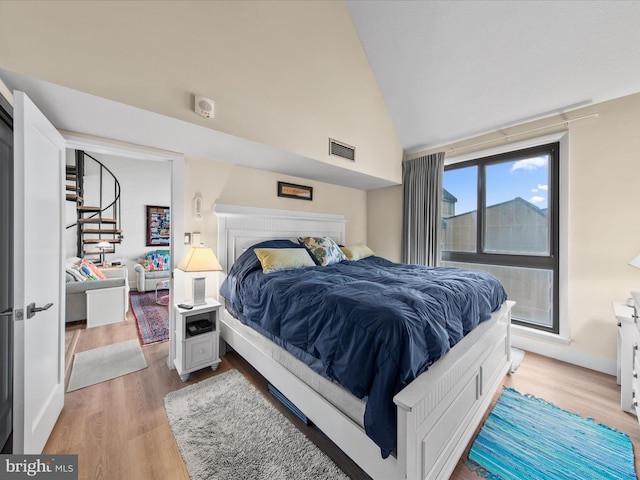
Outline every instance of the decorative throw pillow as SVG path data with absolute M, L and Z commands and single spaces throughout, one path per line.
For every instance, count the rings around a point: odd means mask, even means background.
M 83 264 L 80 267 L 81 272 L 86 276 L 87 280 L 99 280 L 99 279 L 89 268 L 89 267 Z
M 102 280 L 106 279 L 106 278 L 103 273 L 99 270 L 97 266 L 90 261 L 87 260 L 82 258 L 81 265 L 87 267 L 94 276 L 98 279 Z
M 170 250 L 157 250 L 148 253 L 145 257 L 143 264 L 145 272 L 160 271 L 164 271 L 169 269 Z
M 348 259 L 353 261 L 362 259 L 376 254 L 366 245 L 362 243 L 358 243 L 358 244 L 350 246 L 340 248 L 344 252 Z
M 85 276 L 81 274 L 77 267 L 67 267 L 65 270 L 67 274 L 73 277 L 74 281 L 77 281 L 81 282 L 86 280 Z
M 329 237 L 299 237 L 299 241 L 308 248 L 311 253 L 318 261 L 319 265 L 326 266 L 331 265 L 348 259 L 347 258 L 338 245 Z
M 264 273 L 303 268 L 316 265 L 305 248 L 286 248 L 282 249 L 274 248 L 255 248 L 254 251 L 260 262 Z

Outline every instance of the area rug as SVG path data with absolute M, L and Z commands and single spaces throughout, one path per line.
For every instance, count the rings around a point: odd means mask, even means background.
M 109 380 L 146 368 L 146 362 L 137 340 L 128 341 L 77 353 L 75 354 L 67 391 L 69 392 Z
M 510 371 L 511 374 L 515 373 L 518 368 L 523 360 L 525 355 L 525 351 L 511 346 L 511 359 L 512 363 Z
M 470 467 L 486 477 L 495 480 L 558 480 L 581 479 L 601 480 L 622 479 L 636 479 L 634 464 L 633 444 L 626 434 L 564 410 L 544 400 L 506 388 L 481 429 L 468 455 Z
M 169 339 L 169 315 L 168 306 L 157 304 L 155 300 L 155 292 L 144 292 L 146 293 L 130 292 L 130 301 L 134 317 L 135 317 L 140 338 L 143 345 L 165 341 Z
M 326 479 L 348 479 L 346 475 L 296 427 L 272 405 L 236 370 L 230 370 L 165 396 L 165 407 L 173 433 L 192 480 L 262 479 L 266 480 L 279 479 L 311 480 Z

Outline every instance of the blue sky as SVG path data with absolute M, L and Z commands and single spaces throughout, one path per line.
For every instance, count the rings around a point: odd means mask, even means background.
M 540 208 L 547 208 L 548 200 L 548 156 L 544 155 L 511 162 L 487 166 L 487 206 L 498 204 L 515 198 L 520 197 L 532 203 Z M 456 209 L 456 215 L 476 210 L 477 180 L 477 167 L 447 171 L 444 176 L 444 188 L 457 198 Z

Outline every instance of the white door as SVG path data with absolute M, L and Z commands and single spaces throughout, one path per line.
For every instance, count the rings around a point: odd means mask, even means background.
M 41 453 L 62 409 L 64 400 L 64 320 L 62 220 L 63 216 L 65 145 L 64 139 L 27 96 L 21 92 L 14 92 L 14 272 L 14 428 L 13 453 L 36 454 Z

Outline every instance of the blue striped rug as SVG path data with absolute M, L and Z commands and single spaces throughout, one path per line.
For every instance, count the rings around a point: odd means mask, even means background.
M 558 480 L 589 479 L 593 480 L 636 479 L 634 464 L 633 444 L 626 434 L 563 410 L 544 400 L 506 388 L 481 429 L 470 450 L 467 463 L 471 468 L 487 478 L 494 480 Z

